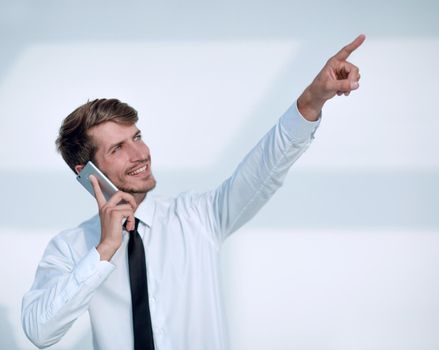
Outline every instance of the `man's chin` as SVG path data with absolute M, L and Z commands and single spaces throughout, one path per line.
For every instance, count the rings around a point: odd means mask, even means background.
M 156 185 L 156 180 L 151 176 L 152 177 L 148 179 L 146 183 L 140 186 L 130 186 L 132 187 L 126 186 L 127 187 L 123 186 L 118 187 L 120 191 L 126 192 L 132 194 L 145 194 L 154 189 Z

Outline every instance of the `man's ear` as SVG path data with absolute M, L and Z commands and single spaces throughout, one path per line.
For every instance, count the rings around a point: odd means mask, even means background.
M 84 165 L 76 165 L 75 168 L 76 173 L 79 174 L 79 173 L 84 167 Z

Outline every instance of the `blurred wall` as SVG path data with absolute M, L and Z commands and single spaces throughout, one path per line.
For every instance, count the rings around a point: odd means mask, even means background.
M 21 296 L 30 288 L 36 266 L 49 239 L 63 228 L 75 226 L 97 211 L 92 197 L 81 189 L 55 149 L 54 142 L 62 119 L 80 104 L 98 97 L 116 97 L 134 106 L 140 113 L 139 125 L 151 150 L 158 193 L 172 195 L 189 189 L 202 190 L 216 186 L 231 173 L 240 160 L 305 88 L 329 57 L 360 33 L 368 35 L 365 43 L 350 59 L 361 68 L 361 89 L 347 97 L 338 97 L 325 106 L 322 123 L 311 147 L 293 167 L 284 186 L 251 222 L 228 240 L 223 249 L 223 290 L 229 322 L 232 349 L 439 349 L 439 301 L 439 122 L 436 109 L 439 51 L 439 5 L 433 1 L 257 1 L 187 2 L 112 1 L 4 1 L 0 1 L 0 116 L 1 120 L 0 177 L 3 197 L 0 213 L 0 349 L 34 349 L 23 333 L 20 324 Z M 54 349 L 92 349 L 88 320 L 85 314 Z

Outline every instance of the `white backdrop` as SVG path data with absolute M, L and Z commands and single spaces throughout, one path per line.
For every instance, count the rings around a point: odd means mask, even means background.
M 94 199 L 81 189 L 55 149 L 54 142 L 62 119 L 80 104 L 98 97 L 117 97 L 139 110 L 139 125 L 151 150 L 158 192 L 171 195 L 188 189 L 203 190 L 219 184 L 308 84 L 328 57 L 361 32 L 368 38 L 351 60 L 360 67 L 362 78 L 359 90 L 348 97 L 338 97 L 327 105 L 313 145 L 294 166 L 284 186 L 254 219 L 226 242 L 223 251 L 223 289 L 233 349 L 439 349 L 439 137 L 439 123 L 436 110 L 439 51 L 438 5 L 432 1 L 370 2 L 270 1 L 155 3 L 144 1 L 44 1 L 0 2 L 0 36 L 3 47 L 0 62 L 1 149 L 0 176 L 3 198 L 0 214 L 0 348 L 10 350 L 34 348 L 22 332 L 20 322 L 21 297 L 30 287 L 37 264 L 49 239 L 63 228 L 72 227 L 95 213 Z M 85 314 L 54 349 L 92 349 L 88 320 Z

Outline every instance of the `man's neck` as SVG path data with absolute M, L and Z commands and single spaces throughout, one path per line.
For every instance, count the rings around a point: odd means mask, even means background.
M 136 202 L 137 206 L 140 205 L 141 202 L 146 198 L 147 194 L 148 193 L 137 193 L 133 194 L 133 196 Z

